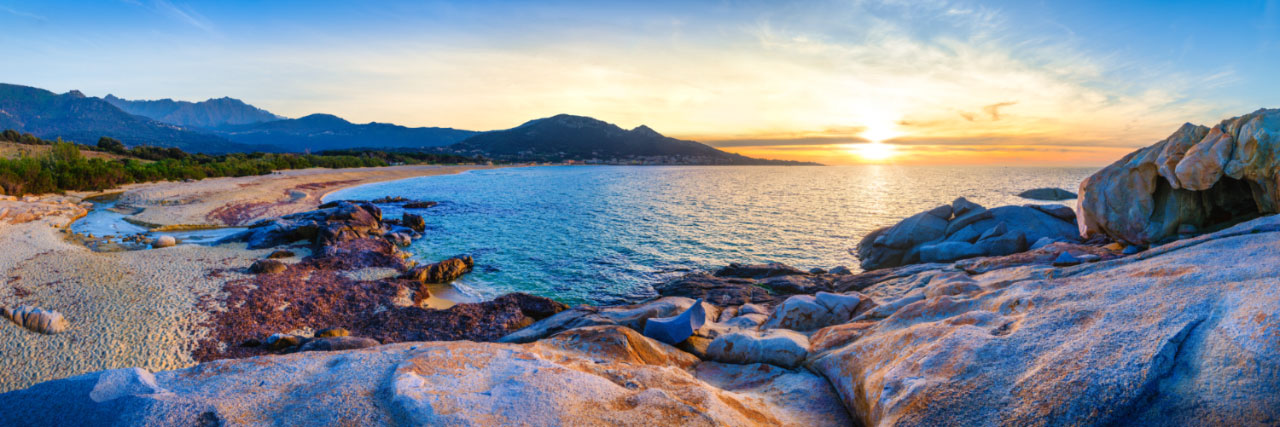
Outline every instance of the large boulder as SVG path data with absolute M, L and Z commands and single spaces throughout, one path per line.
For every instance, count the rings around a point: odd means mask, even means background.
M 1166 139 L 1132 153 L 1092 175 L 1081 183 L 1078 204 L 1080 232 L 1086 236 L 1105 235 L 1130 245 L 1146 245 L 1164 242 L 1177 237 L 1180 226 L 1190 225 L 1200 229 L 1215 229 L 1254 217 L 1280 211 L 1280 184 L 1276 174 L 1280 164 L 1280 110 L 1263 110 L 1226 120 L 1211 128 L 1189 124 L 1184 125 Z
M 1030 243 L 1046 238 L 1056 241 L 1077 241 L 1079 237 L 1075 224 L 1074 212 L 1063 206 L 1053 207 L 1040 205 L 1006 206 L 988 209 L 959 197 L 950 205 L 919 213 L 889 228 L 877 230 L 862 239 L 855 252 L 864 270 L 874 270 L 918 263 L 947 263 L 962 259 L 984 256 L 1002 256 L 1026 250 Z M 958 213 L 953 217 L 940 217 L 940 213 Z
M 355 201 L 339 201 L 323 204 L 317 210 L 292 214 L 278 218 L 259 221 L 251 225 L 248 230 L 221 239 L 218 243 L 237 242 L 247 242 L 250 249 L 268 248 L 299 241 L 308 241 L 319 246 L 325 246 L 382 233 L 385 229 L 382 220 L 381 209 L 372 203 Z
M 1224 231 L 1172 243 L 1130 257 L 1060 268 L 1047 265 L 1009 266 L 974 276 L 961 272 L 937 269 L 879 283 L 862 291 L 882 303 L 873 313 L 815 333 L 806 366 L 828 378 L 862 425 L 1038 425 L 1047 422 L 1066 425 L 1267 425 L 1280 418 L 1280 344 L 1280 293 L 1275 292 L 1276 277 L 1280 276 L 1280 217 L 1272 216 L 1241 224 Z M 1056 243 L 1041 249 L 1047 257 L 1064 244 Z
M 664 297 L 656 300 L 632 305 L 605 307 L 581 306 L 559 312 L 519 330 L 502 337 L 498 342 L 521 343 L 532 342 L 564 331 L 591 326 L 624 326 L 636 331 L 644 331 L 647 321 L 651 318 L 664 318 L 676 316 L 688 310 L 695 304 L 697 300 L 681 297 Z M 703 324 L 710 323 L 719 317 L 719 310 L 710 304 L 703 303 Z
M 858 314 L 874 306 L 874 302 L 865 296 L 857 293 L 845 294 L 837 294 L 825 292 L 819 292 L 814 295 L 799 295 L 790 297 L 774 309 L 773 313 L 761 327 L 767 329 L 783 328 L 799 331 L 809 331 L 848 321 Z
M 764 363 L 789 368 L 796 368 L 808 355 L 809 342 L 805 335 L 786 329 L 772 329 L 761 331 L 742 329 L 720 335 L 713 340 L 707 350 L 707 357 L 711 360 L 727 363 L 742 364 Z

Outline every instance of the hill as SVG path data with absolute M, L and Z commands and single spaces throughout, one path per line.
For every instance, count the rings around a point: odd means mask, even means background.
M 593 163 L 622 164 L 703 164 L 726 165 L 788 165 L 815 164 L 801 162 L 757 159 L 722 151 L 697 142 L 666 137 L 644 125 L 631 130 L 626 130 L 612 124 L 589 117 L 562 114 L 557 116 L 529 121 L 515 128 L 478 134 L 447 148 L 459 154 L 480 155 L 498 160 L 513 161 L 563 161 L 572 160 Z
M 235 142 L 253 145 L 270 145 L 282 151 L 296 152 L 356 148 L 430 148 L 451 145 L 478 133 L 473 131 L 434 127 L 423 127 L 415 128 L 383 123 L 355 124 L 336 116 L 325 114 L 313 114 L 302 118 L 277 120 L 259 123 L 223 126 L 213 129 L 216 134 Z
M 58 94 L 38 88 L 8 84 L 0 84 L 0 129 L 13 129 L 31 133 L 41 138 L 52 139 L 58 138 L 92 144 L 103 136 L 113 137 L 131 146 L 144 145 L 181 148 L 186 151 L 216 153 L 238 151 L 254 151 L 254 147 L 245 146 L 214 135 L 200 133 L 181 127 L 128 113 L 99 98 L 87 97 L 82 93 L 74 90 L 64 94 Z
M 256 123 L 283 119 L 284 118 L 245 103 L 237 99 L 226 97 L 197 102 L 175 101 L 171 99 L 149 100 L 126 100 L 109 94 L 103 100 L 128 113 L 146 117 L 162 122 L 185 127 L 207 128 L 220 126 Z

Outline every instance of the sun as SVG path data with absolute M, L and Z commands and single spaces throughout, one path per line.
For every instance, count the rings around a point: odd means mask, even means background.
M 849 151 L 865 160 L 875 162 L 887 160 L 893 157 L 897 154 L 894 146 L 880 142 L 868 142 L 870 143 L 854 144 Z

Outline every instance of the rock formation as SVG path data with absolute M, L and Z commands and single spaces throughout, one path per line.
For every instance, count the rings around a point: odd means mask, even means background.
M 972 257 L 1008 255 L 1026 250 L 1030 244 L 1046 238 L 1052 241 L 1077 241 L 1078 237 L 1074 222 L 1074 212 L 1064 206 L 1048 205 L 1006 206 L 988 209 L 960 197 L 950 205 L 944 205 L 912 216 L 893 226 L 873 231 L 860 241 L 855 252 L 864 270 L 873 270 L 918 263 L 944 263 Z
M 1055 201 L 1068 200 L 1077 198 L 1077 194 L 1071 192 L 1060 188 L 1038 188 L 1020 192 L 1018 196 L 1026 199 L 1048 201 Z
M 1280 183 L 1277 179 L 1280 157 L 1275 154 L 1280 148 L 1280 110 L 1263 110 L 1226 120 L 1211 128 L 1186 124 L 1164 140 L 1134 152 L 1091 176 L 1081 183 L 1078 203 L 1080 232 L 1087 236 L 1102 234 L 1130 245 L 1147 245 L 1165 242 L 1179 237 L 1179 228 L 1188 225 L 1200 230 L 1212 230 L 1260 215 L 1280 212 Z

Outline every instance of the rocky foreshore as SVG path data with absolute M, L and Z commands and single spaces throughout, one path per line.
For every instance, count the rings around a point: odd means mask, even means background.
M 548 300 L 518 295 L 441 310 L 421 307 L 420 285 L 470 269 L 467 259 L 422 269 L 408 264 L 396 253 L 399 229 L 369 204 L 344 202 L 258 225 L 237 239 L 292 252 L 299 258 L 262 256 L 285 264 L 229 281 L 226 312 L 215 317 L 206 359 L 236 357 L 176 370 L 114 369 L 57 380 L 0 395 L 0 425 L 114 424 L 702 425 L 1275 425 L 1280 418 L 1280 318 L 1280 216 L 1271 216 L 1269 185 L 1249 181 L 1273 160 L 1270 135 L 1280 130 L 1280 113 L 1264 110 L 1206 130 L 1190 127 L 1099 172 L 1081 185 L 1080 211 L 1045 205 L 984 208 L 964 199 L 912 216 L 863 240 L 856 251 L 868 272 L 843 269 L 804 271 L 780 264 L 732 265 L 713 272 L 696 273 L 656 286 L 660 298 L 632 305 L 564 307 Z M 1245 209 L 1240 188 L 1248 188 L 1256 210 Z M 1223 154 L 1208 162 L 1199 152 Z M 288 328 L 314 330 L 290 336 Z

